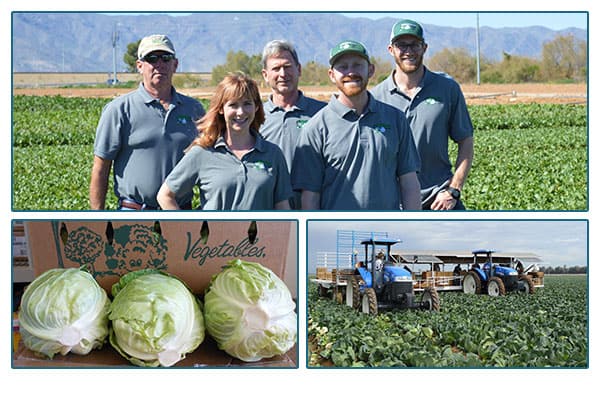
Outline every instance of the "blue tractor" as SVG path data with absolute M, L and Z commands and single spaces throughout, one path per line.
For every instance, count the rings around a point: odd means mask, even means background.
M 504 265 L 494 264 L 493 257 L 494 250 L 476 250 L 472 252 L 473 256 L 473 263 L 463 280 L 463 293 L 476 294 L 486 293 L 491 296 L 500 296 L 506 294 L 506 292 L 518 292 L 528 294 L 533 294 L 535 289 L 534 284 L 530 276 L 520 273 L 509 265 Z
M 364 313 L 376 315 L 379 311 L 407 309 L 440 310 L 439 296 L 434 287 L 425 289 L 419 301 L 415 295 L 412 274 L 408 269 L 394 261 L 390 251 L 392 246 L 399 242 L 395 240 L 379 240 L 369 239 L 361 242 L 365 247 L 365 261 L 357 263 L 355 274 L 348 280 L 347 295 L 347 303 L 360 310 Z

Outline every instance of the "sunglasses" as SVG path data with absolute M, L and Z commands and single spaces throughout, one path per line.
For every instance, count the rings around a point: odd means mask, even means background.
M 151 64 L 153 64 L 157 63 L 160 58 L 165 64 L 175 58 L 175 56 L 171 54 L 163 54 L 161 55 L 151 54 L 142 58 L 142 60 L 147 62 Z

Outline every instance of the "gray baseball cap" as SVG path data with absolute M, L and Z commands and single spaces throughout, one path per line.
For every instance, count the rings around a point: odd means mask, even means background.
M 140 42 L 138 49 L 138 59 L 143 59 L 147 55 L 155 51 L 163 51 L 175 55 L 175 50 L 173 45 L 170 39 L 166 35 L 154 34 L 143 38 Z

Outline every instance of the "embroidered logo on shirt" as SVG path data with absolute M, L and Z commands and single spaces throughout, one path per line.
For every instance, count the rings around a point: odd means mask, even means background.
M 441 101 L 437 99 L 433 98 L 430 97 L 423 101 L 427 104 L 431 104 L 430 105 L 441 103 Z
M 392 125 L 380 123 L 382 124 L 376 124 L 374 127 L 375 130 L 381 133 L 384 133 L 391 129 L 391 126 Z
M 272 166 L 270 162 L 266 161 L 259 160 L 249 165 L 256 169 L 265 171 L 271 168 Z
M 180 115 L 177 117 L 177 121 L 179 124 L 186 125 L 190 120 L 191 122 L 191 117 L 186 115 Z
M 300 129 L 309 121 L 307 120 L 297 120 L 296 125 L 297 128 Z

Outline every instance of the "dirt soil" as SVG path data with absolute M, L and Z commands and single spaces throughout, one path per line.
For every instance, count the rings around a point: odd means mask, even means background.
M 468 104 L 503 104 L 526 103 L 566 103 L 585 104 L 587 100 L 587 84 L 483 84 L 479 85 L 471 84 L 461 85 Z M 112 98 L 128 92 L 133 89 L 111 88 L 80 88 L 76 87 L 66 88 L 54 88 L 42 87 L 40 88 L 13 88 L 13 94 L 48 96 L 59 95 L 66 97 L 89 97 Z M 335 89 L 326 87 L 301 87 L 307 96 L 327 101 Z M 200 98 L 210 98 L 214 88 L 181 89 L 181 93 Z M 263 95 L 267 95 L 268 91 L 264 90 Z

